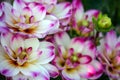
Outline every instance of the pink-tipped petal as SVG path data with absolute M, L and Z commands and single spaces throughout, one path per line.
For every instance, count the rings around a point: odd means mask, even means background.
M 73 0 L 72 4 L 73 6 L 73 16 L 76 23 L 78 23 L 83 17 L 84 13 L 83 4 L 82 6 L 82 1 L 80 0 Z
M 64 46 L 65 48 L 69 47 L 70 42 L 70 38 L 66 32 L 60 32 L 58 33 L 54 36 L 54 37 L 57 44 L 58 45 Z
M 44 64 L 48 63 L 53 60 L 55 56 L 54 52 L 48 49 L 41 49 L 42 53 L 39 58 L 38 61 L 39 64 Z
M 73 48 L 76 53 L 81 53 L 84 47 L 84 46 L 86 39 L 85 38 L 75 37 L 77 38 L 73 38 L 70 44 L 70 48 Z
M 43 80 L 49 80 L 50 77 L 50 75 L 49 75 L 48 71 L 43 67 L 41 65 L 35 64 L 35 65 L 30 64 L 27 68 L 23 68 L 21 69 L 21 73 L 27 76 L 30 76 L 34 78 L 40 78 L 40 79 L 43 78 Z M 42 77 L 40 78 L 40 77 Z M 36 80 L 37 80 L 37 79 Z
M 40 34 L 45 33 L 46 33 L 46 34 L 50 32 L 51 30 L 55 28 L 55 21 L 48 20 L 44 20 L 40 22 L 39 25 L 38 29 L 37 29 L 36 33 L 42 33 Z
M 10 41 L 10 46 L 14 52 L 15 51 L 17 51 L 21 46 L 23 49 L 24 46 L 23 39 L 20 35 L 16 34 L 12 34 L 14 35 L 9 39 Z
M 83 55 L 83 56 L 79 58 L 79 62 L 82 64 L 89 64 L 92 60 L 92 58 L 91 57 L 87 55 Z
M 94 77 L 89 78 L 92 79 L 98 79 L 103 73 L 103 67 L 101 63 L 97 61 L 93 60 L 95 61 L 92 61 L 91 63 L 94 68 L 96 72 L 93 76 Z
M 106 39 L 106 43 L 112 48 L 114 48 L 116 44 L 117 40 L 117 37 L 115 31 L 111 30 L 112 31 L 108 32 L 105 39 Z
M 34 4 L 34 5 L 33 9 L 31 6 L 33 15 L 34 16 L 36 21 L 39 21 L 44 19 L 46 14 L 46 9 L 44 5 L 40 4 Z
M 44 65 L 43 65 L 46 70 L 47 68 L 48 73 L 49 71 L 50 76 L 54 78 L 58 76 L 59 74 L 58 69 L 54 66 L 50 64 L 46 64 Z
M 45 19 L 50 20 L 54 23 L 50 25 L 52 26 L 50 27 L 52 27 L 50 31 L 49 30 L 48 34 L 52 34 L 56 33 L 60 31 L 59 27 L 60 25 L 59 21 L 55 16 L 51 15 L 47 15 L 46 14 Z
M 93 21 L 92 20 L 93 17 L 97 18 L 100 12 L 100 11 L 92 9 L 93 10 L 89 10 L 85 12 L 84 17 L 86 19 L 89 21 Z
M 72 8 L 70 3 L 68 2 L 62 2 L 64 3 L 60 3 L 56 5 L 55 6 L 53 9 L 52 13 L 57 17 L 60 19 L 64 19 L 71 16 L 71 10 Z
M 2 61 L 0 61 L 0 73 L 6 76 L 8 76 L 8 77 L 17 75 L 19 72 L 19 68 L 12 66 L 12 64 L 10 64 L 10 62 L 6 60 Z
M 93 77 L 93 76 L 95 73 L 94 67 L 92 65 L 88 64 L 83 64 L 85 65 L 80 65 L 78 69 L 78 72 L 80 75 L 81 76 L 84 78 L 88 78 Z

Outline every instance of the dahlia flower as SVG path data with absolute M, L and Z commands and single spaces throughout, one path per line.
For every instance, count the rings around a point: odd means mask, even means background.
M 83 80 L 91 79 L 95 79 L 101 76 L 102 72 L 102 66 L 95 58 L 96 53 L 96 49 L 92 42 L 91 41 L 84 38 L 76 37 L 72 39 L 71 40 L 67 33 L 63 32 L 59 32 L 61 33 L 56 34 L 54 38 L 55 38 L 55 41 L 57 49 L 57 53 L 55 58 L 52 63 L 53 64 L 60 70 L 61 74 L 65 80 L 80 80 L 85 79 Z
M 54 45 L 51 43 L 45 41 L 41 42 L 36 38 L 27 38 L 27 39 L 17 34 L 14 34 L 14 35 L 10 33 L 4 33 L 2 34 L 1 35 L 0 55 L 0 73 L 5 76 L 8 77 L 12 77 L 12 80 L 50 80 L 50 77 L 57 77 L 55 76 L 59 75 L 58 71 L 56 67 L 50 64 L 50 60 L 51 62 L 55 56 L 54 51 Z
M 41 3 L 45 5 L 47 9 L 47 13 L 48 13 L 57 17 L 59 20 L 62 26 L 63 25 L 67 25 L 69 22 L 70 18 L 72 14 L 72 7 L 70 2 L 63 2 L 57 3 L 57 0 L 23 0 L 28 3 L 31 2 L 36 2 Z
M 4 23 L 7 25 L 5 26 L 0 27 L 1 28 L 5 28 L 10 31 L 14 33 L 18 33 L 24 35 L 28 35 L 30 37 L 35 37 L 42 38 L 49 34 L 51 34 L 57 31 L 55 30 L 58 30 L 59 24 L 59 23 L 58 19 L 54 16 L 47 14 L 46 13 L 46 8 L 43 4 L 34 2 L 28 3 L 26 3 L 21 0 L 14 0 L 13 5 L 13 6 L 6 2 L 1 3 L 1 5 L 2 5 L 5 18 L 4 19 Z
M 72 4 L 73 8 L 72 21 L 72 27 L 76 30 L 77 30 L 78 33 L 81 33 L 81 35 L 85 36 L 89 34 L 90 34 L 90 31 L 91 33 L 94 29 L 94 26 L 92 22 L 92 18 L 94 17 L 97 18 L 99 13 L 100 13 L 100 11 L 93 9 L 91 9 L 85 12 L 84 11 L 83 5 L 81 0 L 73 0 Z
M 107 75 L 112 78 L 112 80 L 120 79 L 120 37 L 117 38 L 117 36 L 115 32 L 115 31 L 110 30 L 112 31 L 108 32 L 104 38 L 100 40 L 100 46 L 98 46 L 99 54 L 99 56 L 98 56 L 101 63 L 105 66 L 104 70 Z

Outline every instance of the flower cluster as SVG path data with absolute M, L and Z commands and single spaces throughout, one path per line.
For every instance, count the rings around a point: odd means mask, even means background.
M 120 38 L 117 39 L 117 37 L 113 28 L 111 20 L 107 15 L 103 15 L 99 10 L 93 9 L 85 11 L 81 0 L 72 0 L 72 2 L 60 2 L 56 0 L 14 0 L 12 4 L 5 2 L 0 3 L 0 74 L 6 77 L 7 80 L 11 79 L 12 80 L 49 80 L 56 77 L 60 76 L 62 80 L 89 80 L 89 79 L 93 80 L 97 79 L 101 77 L 103 73 L 109 76 L 111 80 L 120 78 L 120 50 Z M 105 35 L 101 33 L 106 33 L 106 37 Z

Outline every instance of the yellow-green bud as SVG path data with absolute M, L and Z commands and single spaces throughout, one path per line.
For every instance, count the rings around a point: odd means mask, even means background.
M 98 26 L 102 28 L 109 28 L 112 24 L 111 19 L 107 16 L 102 16 L 100 20 L 98 22 Z

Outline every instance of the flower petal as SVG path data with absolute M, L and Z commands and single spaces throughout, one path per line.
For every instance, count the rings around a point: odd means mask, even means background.
M 58 76 L 59 74 L 58 69 L 54 66 L 50 64 L 46 64 L 44 65 L 43 65 L 46 70 L 47 68 L 48 73 L 49 71 L 50 76 L 54 78 Z
M 30 48 L 31 46 L 32 50 L 33 51 L 34 51 L 38 50 L 39 44 L 39 40 L 36 38 L 28 38 L 30 39 L 26 39 L 24 42 L 24 45 L 26 49 Z
M 8 60 L 3 60 L 5 61 L 0 61 L 0 73 L 6 76 L 8 76 L 8 77 L 17 75 L 19 72 L 20 71 L 18 67 L 11 66 L 13 65 L 11 64 L 10 63 Z
M 71 16 L 71 10 L 72 8 L 70 3 L 68 2 L 62 2 L 64 3 L 60 3 L 56 5 L 55 6 L 53 9 L 52 13 L 57 17 L 60 19 L 64 19 Z
M 14 0 L 13 4 L 13 8 L 16 10 L 21 13 L 23 8 L 26 7 L 25 3 L 21 0 Z
M 30 76 L 34 78 L 36 79 L 34 80 L 39 80 L 40 79 L 45 80 L 49 80 L 50 77 L 48 72 L 45 68 L 38 64 L 32 65 L 34 64 L 29 64 L 29 66 L 25 68 L 21 68 L 21 73 L 25 75 L 26 76 Z
M 95 73 L 94 67 L 93 66 L 88 64 L 83 64 L 85 65 L 79 65 L 78 69 L 78 73 L 79 73 L 81 77 L 85 78 L 89 78 L 93 76 Z
M 40 44 L 39 48 L 42 53 L 39 58 L 38 60 L 39 62 L 37 63 L 42 64 L 44 64 L 50 62 L 52 59 L 53 61 L 54 56 L 55 58 L 54 49 L 54 45 L 48 42 L 40 42 Z
M 33 6 L 30 6 L 31 10 L 32 9 L 33 16 L 35 17 L 35 21 L 38 21 L 43 20 L 44 16 L 45 18 L 46 13 L 46 9 L 44 5 L 40 4 L 33 3 Z M 32 5 L 32 4 L 31 3 L 31 5 Z
M 110 30 L 112 31 L 108 32 L 105 38 L 106 39 L 106 43 L 112 48 L 114 48 L 116 44 L 117 40 L 117 37 L 115 31 Z
M 83 49 L 85 46 L 84 46 L 86 39 L 85 38 L 75 37 L 77 38 L 73 38 L 69 46 L 70 46 L 71 49 L 72 47 L 76 54 L 77 53 L 81 53 Z
M 93 17 L 97 18 L 100 12 L 100 11 L 92 9 L 93 10 L 89 10 L 85 12 L 84 17 L 86 19 L 89 21 L 93 21 L 92 20 Z
M 68 47 L 70 43 L 70 39 L 69 35 L 65 32 L 60 32 L 56 34 L 55 33 L 54 39 L 55 37 L 55 43 L 56 41 L 57 45 L 60 45 L 65 47 L 65 49 L 68 48 Z
M 17 34 L 12 34 L 12 37 L 8 40 L 10 40 L 10 47 L 11 47 L 13 51 L 19 51 L 17 50 L 21 47 L 22 48 L 24 48 L 24 41 L 22 37 L 23 36 L 21 36 Z
M 79 75 L 77 71 L 74 69 L 66 69 L 62 71 L 62 76 L 67 80 L 81 80 Z
M 81 0 L 73 0 L 72 4 L 73 6 L 73 15 L 75 16 L 73 16 L 76 23 L 77 23 L 83 18 L 84 12 L 83 6 Z

